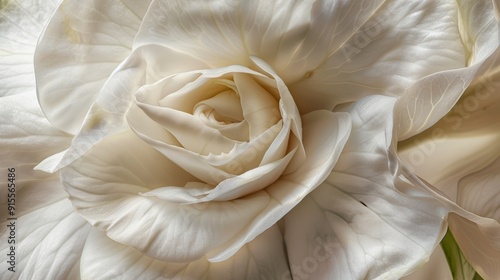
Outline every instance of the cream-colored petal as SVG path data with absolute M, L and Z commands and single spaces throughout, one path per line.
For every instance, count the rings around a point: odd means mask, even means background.
M 19 216 L 15 220 L 1 221 L 0 226 L 5 229 L 0 237 L 6 242 L 10 236 L 14 236 L 15 244 L 4 242 L 0 243 L 0 252 L 2 256 L 2 270 L 0 275 L 5 279 L 78 279 L 80 257 L 86 238 L 91 227 L 73 208 L 70 202 L 65 198 Z M 15 272 L 8 270 L 11 264 L 6 263 L 11 258 L 6 255 L 11 254 L 11 246 L 15 246 L 15 261 L 13 265 Z M 51 199 L 52 190 L 48 189 L 43 193 L 44 198 Z M 27 202 L 23 197 L 19 197 L 18 205 Z M 61 184 L 55 178 L 52 184 Z M 60 185 L 58 191 L 63 192 Z M 36 195 L 42 195 L 39 191 Z M 11 228 L 12 223 L 16 224 Z
M 94 145 L 106 137 L 122 131 L 128 127 L 125 121 L 125 116 L 134 100 L 134 94 L 142 85 L 156 82 L 162 77 L 169 76 L 178 71 L 182 72 L 192 68 L 204 68 L 202 63 L 190 56 L 182 54 L 160 46 L 150 45 L 136 50 L 113 72 L 100 91 L 97 98 L 90 108 L 81 128 L 73 139 L 72 145 L 66 150 L 43 161 L 37 168 L 49 172 L 54 172 L 74 161 Z M 64 114 L 68 118 L 69 111 L 64 110 Z
M 274 226 L 243 247 L 231 258 L 224 262 L 210 263 L 204 258 L 187 263 L 179 263 L 165 262 L 148 257 L 130 247 L 125 246 L 110 239 L 103 233 L 96 230 L 92 231 L 87 241 L 82 255 L 81 272 L 83 279 L 142 279 L 170 279 L 174 280 L 201 279 L 218 279 L 222 280 L 245 279 L 281 279 L 287 274 L 288 269 L 284 252 L 282 237 L 280 231 Z
M 349 111 L 353 124 L 351 135 L 338 161 L 329 177 L 285 217 L 285 236 L 292 273 L 297 277 L 316 279 L 397 279 L 415 269 L 424 263 L 438 244 L 442 236 L 447 211 L 439 202 L 401 178 L 397 161 L 391 154 L 393 142 L 393 111 L 395 98 L 379 96 L 363 98 L 354 104 Z
M 99 143 L 80 159 L 61 171 L 63 182 L 77 211 L 99 229 L 106 231 L 108 236 L 117 241 L 129 245 L 154 258 L 166 261 L 184 262 L 198 259 L 205 255 L 212 261 L 222 261 L 235 254 L 240 248 L 273 225 L 327 176 L 338 157 L 349 132 L 349 118 L 344 114 L 323 111 L 315 113 L 304 117 L 305 131 L 304 145 L 308 156 L 307 161 L 297 171 L 282 178 L 263 191 L 248 195 L 240 199 L 224 202 L 211 202 L 188 205 L 181 205 L 156 198 L 140 196 L 140 194 L 161 186 L 184 186 L 188 182 L 198 181 L 187 175 L 181 176 L 183 172 L 160 154 L 129 132 L 110 137 Z
M 44 27 L 59 4 L 62 0 L 32 0 L 28 1 L 12 0 L 3 0 L 0 5 L 0 78 L 0 97 L 10 95 L 22 93 L 29 93 L 35 91 L 35 79 L 33 65 L 33 57 L 38 38 L 42 32 Z
M 99 0 L 81 1 L 65 0 L 57 10 L 46 27 L 37 46 L 35 58 L 35 68 L 37 80 L 38 95 L 43 110 L 50 122 L 60 129 L 75 135 L 79 130 L 89 110 L 101 89 L 113 72 L 126 57 L 130 55 L 132 43 L 151 0 L 140 1 L 122 0 Z M 72 117 L 66 116 L 70 111 Z

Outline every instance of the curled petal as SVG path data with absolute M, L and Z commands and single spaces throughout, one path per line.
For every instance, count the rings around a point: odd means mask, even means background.
M 117 241 L 131 246 L 152 257 L 166 261 L 184 262 L 198 259 L 205 255 L 212 261 L 222 261 L 233 255 L 243 246 L 274 224 L 325 178 L 329 173 L 339 155 L 350 129 L 348 117 L 344 114 L 324 111 L 304 116 L 304 145 L 308 158 L 296 171 L 279 179 L 263 190 L 232 201 L 210 202 L 187 205 L 181 205 L 153 197 L 146 197 L 138 195 L 163 186 L 183 186 L 190 182 L 198 182 L 195 178 L 174 165 L 160 154 L 129 132 L 107 138 L 93 148 L 83 157 L 61 171 L 63 181 L 73 203 L 81 214 L 96 227 L 107 232 L 108 236 Z M 116 147 L 124 147 L 119 152 Z
M 35 57 L 35 67 L 39 100 L 45 115 L 51 123 L 61 130 L 73 134 L 78 132 L 91 106 L 110 75 L 131 52 L 132 43 L 151 0 L 140 1 L 122 0 L 99 0 L 81 1 L 65 0 L 57 10 L 46 27 L 38 44 Z M 71 118 L 66 117 L 68 112 L 72 114 Z
M 396 279 L 415 269 L 427 260 L 442 236 L 447 210 L 429 195 L 419 190 L 400 175 L 397 160 L 390 153 L 393 137 L 393 111 L 395 98 L 376 96 L 361 99 L 349 110 L 353 123 L 353 130 L 344 150 L 330 176 L 285 217 L 285 240 L 287 244 L 292 276 L 299 278 L 323 278 L 327 275 L 332 279 Z
M 122 131 L 128 127 L 125 121 L 125 116 L 134 100 L 133 96 L 140 87 L 148 83 L 153 83 L 159 80 L 158 76 L 167 76 L 188 69 L 201 67 L 205 68 L 202 63 L 189 56 L 174 52 L 167 48 L 151 45 L 136 50 L 125 60 L 114 71 L 103 86 L 85 118 L 82 126 L 74 138 L 70 147 L 66 150 L 43 161 L 37 168 L 49 172 L 54 172 L 69 164 L 82 155 L 94 145 L 106 137 Z

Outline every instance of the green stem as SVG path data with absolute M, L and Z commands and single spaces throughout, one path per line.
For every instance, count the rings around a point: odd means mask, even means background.
M 449 229 L 441 242 L 441 246 L 443 250 L 447 260 L 454 280 L 483 280 L 483 278 L 478 274 L 476 272 L 467 260 L 460 249 L 453 236 Z

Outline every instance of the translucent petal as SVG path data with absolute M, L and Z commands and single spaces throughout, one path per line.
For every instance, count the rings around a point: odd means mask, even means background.
M 323 111 L 304 116 L 304 145 L 308 158 L 295 172 L 282 177 L 264 190 L 228 202 L 212 202 L 189 205 L 181 205 L 156 198 L 138 195 L 162 186 L 182 186 L 197 180 L 171 163 L 159 153 L 128 132 L 108 137 L 71 165 L 61 170 L 61 176 L 72 201 L 79 212 L 96 227 L 107 232 L 108 236 L 117 241 L 132 246 L 147 255 L 161 260 L 180 262 L 193 261 L 205 255 L 212 261 L 222 261 L 234 255 L 240 248 L 273 225 L 326 177 L 335 163 L 346 140 L 350 128 L 349 119 L 345 114 Z
M 189 56 L 181 54 L 160 46 L 146 46 L 136 50 L 113 72 L 100 91 L 97 98 L 90 109 L 79 132 L 73 139 L 72 145 L 66 150 L 43 161 L 37 168 L 49 172 L 54 172 L 74 161 L 105 137 L 122 131 L 127 128 L 125 116 L 133 102 L 134 95 L 139 88 L 145 84 L 157 82 L 162 77 L 169 76 L 178 71 L 182 72 L 188 69 L 202 67 L 201 63 Z
M 499 47 L 500 24 L 495 19 L 495 10 L 492 1 L 471 2 L 467 1 L 457 1 L 459 16 L 458 26 L 466 53 L 465 67 L 433 74 L 423 78 L 417 81 L 407 88 L 402 96 L 398 101 L 398 108 L 401 121 L 399 132 L 401 140 L 406 139 L 429 128 L 449 112 L 462 95 L 474 78 L 481 74 L 481 67 Z
M 140 1 L 126 0 L 101 0 L 81 1 L 65 0 L 57 10 L 44 32 L 36 49 L 35 62 L 35 67 L 39 99 L 43 110 L 50 122 L 63 131 L 73 134 L 78 132 L 90 107 L 108 78 L 117 67 L 131 52 L 132 42 L 151 0 Z M 66 115 L 71 112 L 71 118 Z
M 436 201 L 400 177 L 396 160 L 390 152 L 393 135 L 393 114 L 394 98 L 375 96 L 362 99 L 354 104 L 349 112 L 353 121 L 353 131 L 331 175 L 285 217 L 285 235 L 292 274 L 296 277 L 315 279 L 397 279 L 420 266 L 427 260 L 443 235 L 443 226 L 447 211 Z
M 33 55 L 35 51 L 35 46 L 40 35 L 46 23 L 61 1 L 62 0 L 32 0 L 28 1 L 12 0 L 3 0 L 0 5 L 0 28 L 1 32 L 0 39 L 0 96 L 12 95 L 14 94 L 34 92 L 35 86 L 35 79 L 33 65 Z
M 64 198 L 50 204 L 17 217 L 17 220 L 2 220 L 0 224 L 5 230 L 1 236 L 3 240 L 7 240 L 11 236 L 15 236 L 15 274 L 8 270 L 6 260 L 2 264 L 2 273 L 4 278 L 9 279 L 13 276 L 20 279 L 34 279 L 38 278 L 49 279 L 77 279 L 79 275 L 79 268 L 80 256 L 88 233 L 90 229 L 90 225 L 76 213 L 68 199 Z M 3 241 L 0 245 L 0 252 L 3 257 L 10 253 L 12 244 Z M 23 205 L 27 205 L 29 197 L 34 194 L 30 193 L 25 197 L 18 195 L 17 205 L 24 208 Z M 53 192 L 50 188 L 45 191 L 36 193 L 41 198 L 51 199 Z M 53 178 L 51 184 L 58 184 L 58 178 Z M 58 192 L 63 192 L 60 184 Z M 16 231 L 13 235 L 10 230 Z
M 188 263 L 168 263 L 145 256 L 136 250 L 111 240 L 103 233 L 96 230 L 92 231 L 86 243 L 82 256 L 81 266 L 83 279 L 114 279 L 118 278 L 137 279 L 156 279 L 160 278 L 176 280 L 185 279 L 219 279 L 223 280 L 242 279 L 281 279 L 287 273 L 288 269 L 284 252 L 282 237 L 278 229 L 274 226 L 243 247 L 231 258 L 223 262 L 211 263 L 204 258 Z
M 44 117 L 37 102 L 34 90 L 29 93 L 24 93 L 0 98 L 0 138 L 0 168 L 14 167 L 18 164 L 28 164 L 32 167 L 37 164 L 47 156 L 57 152 L 61 150 L 70 143 L 71 139 L 69 135 L 58 130 L 51 125 Z

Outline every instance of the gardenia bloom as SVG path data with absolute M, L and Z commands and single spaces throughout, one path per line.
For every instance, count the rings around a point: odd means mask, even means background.
M 51 2 L 10 0 L 2 4 L 2 27 L 7 37 L 0 44 L 5 59 L 0 61 L 0 87 L 2 172 L 16 174 L 16 261 L 3 261 L 4 278 L 83 279 L 397 279 L 424 264 L 443 236 L 450 207 L 425 184 L 398 163 L 395 144 L 430 127 L 449 111 L 499 44 L 498 29 L 493 1 L 371 1 L 170 1 L 96 0 Z M 8 244 L 1 243 L 0 254 L 6 257 L 12 250 Z M 28 62 L 34 51 L 35 79 Z M 3 229 L 11 221 L 1 216 Z M 29 11 L 40 8 L 33 17 Z M 10 232 L 1 235 L 5 241 Z

